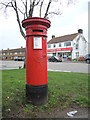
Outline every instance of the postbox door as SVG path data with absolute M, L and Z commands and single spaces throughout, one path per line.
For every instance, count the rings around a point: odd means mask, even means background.
M 47 84 L 47 62 L 46 47 L 46 38 L 45 38 L 41 36 L 33 36 L 28 40 L 27 41 L 27 64 L 28 62 L 27 67 L 27 72 L 28 70 L 27 75 L 27 83 L 29 83 L 29 84 L 34 86 Z

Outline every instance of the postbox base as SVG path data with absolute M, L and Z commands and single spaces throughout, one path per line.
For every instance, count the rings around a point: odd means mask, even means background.
M 28 102 L 32 103 L 30 104 L 38 105 L 46 103 L 48 99 L 48 86 L 47 85 L 37 86 L 32 86 L 28 84 L 26 84 L 26 95 Z

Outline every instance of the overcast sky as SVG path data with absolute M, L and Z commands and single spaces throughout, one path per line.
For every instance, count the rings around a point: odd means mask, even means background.
M 66 8 L 67 7 L 63 7 L 63 11 L 62 15 L 58 16 L 53 16 L 55 17 L 50 18 L 51 22 L 51 26 L 48 30 L 48 36 L 47 40 L 50 40 L 52 36 L 53 35 L 57 36 L 56 37 L 68 34 L 72 34 L 77 32 L 78 29 L 83 29 L 83 34 L 87 41 L 88 41 L 88 4 L 89 0 L 77 0 L 80 2 L 78 2 L 74 5 L 70 5 L 70 6 Z M 9 49 L 16 48 L 20 48 L 21 46 L 25 47 L 26 43 L 26 42 L 21 35 L 19 31 L 19 28 L 17 22 L 15 18 L 16 16 L 14 14 L 8 15 L 10 16 L 5 17 L 5 15 L 0 14 L 0 50 L 3 49 L 11 48 Z

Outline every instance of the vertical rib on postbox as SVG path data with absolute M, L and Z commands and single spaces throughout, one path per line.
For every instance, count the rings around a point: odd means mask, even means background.
M 50 26 L 50 21 L 46 19 L 42 18 L 34 17 L 30 18 L 29 18 L 22 21 L 22 26 L 25 28 L 26 32 L 26 95 L 29 101 L 33 104 L 41 104 L 46 102 L 47 100 L 48 94 L 47 77 L 47 28 L 51 27 Z

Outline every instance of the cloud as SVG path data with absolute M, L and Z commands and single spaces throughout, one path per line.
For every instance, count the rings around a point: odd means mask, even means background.
M 15 17 L 11 17 L 10 15 L 10 17 L 6 19 L 3 17 L 0 19 L 0 34 L 1 32 L 0 37 L 0 49 L 15 48 L 23 46 L 25 47 L 25 42 L 26 42 L 21 35 L 19 29 L 17 22 Z
M 60 36 L 68 34 L 76 33 L 79 28 L 80 30 L 80 28 L 84 30 L 84 35 L 87 40 L 88 40 L 88 34 L 87 36 L 88 32 L 88 4 L 87 0 L 85 1 L 86 0 L 82 0 L 82 3 L 81 1 L 75 5 L 71 5 L 70 7 L 66 8 L 64 8 L 63 14 L 61 16 L 57 16 L 56 18 L 52 20 L 52 25 L 48 32 L 49 38 L 48 36 L 48 40 L 50 40 L 53 33 L 55 36 Z

